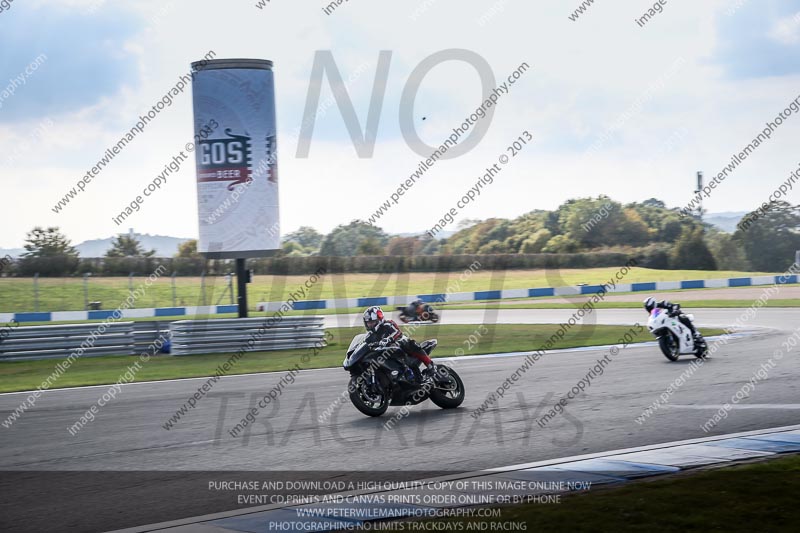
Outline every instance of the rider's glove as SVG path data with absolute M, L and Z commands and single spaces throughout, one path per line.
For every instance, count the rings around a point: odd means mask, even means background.
M 389 338 L 385 338 L 378 342 L 378 346 L 381 348 L 385 348 L 391 343 L 391 339 Z

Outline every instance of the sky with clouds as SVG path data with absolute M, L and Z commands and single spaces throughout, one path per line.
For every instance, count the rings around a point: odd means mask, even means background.
M 406 144 L 399 125 L 401 96 L 412 71 L 428 56 L 446 49 L 467 49 L 485 58 L 499 84 L 523 62 L 532 66 L 497 105 L 484 139 L 464 156 L 440 162 L 377 223 L 390 233 L 421 232 L 431 227 L 524 130 L 536 138 L 458 218 L 514 217 L 535 209 L 552 209 L 569 198 L 606 194 L 621 202 L 640 201 L 654 196 L 677 208 L 691 200 L 695 172 L 702 169 L 709 178 L 717 173 L 800 93 L 800 4 L 795 0 L 667 1 L 663 11 L 641 28 L 635 21 L 654 3 L 639 0 L 597 1 L 575 21 L 569 19 L 579 0 L 545 2 L 449 0 L 349 0 L 327 15 L 322 9 L 329 1 L 270 0 L 259 10 L 256 0 L 229 2 L 193 1 L 13 0 L 0 13 L 0 172 L 3 178 L 0 247 L 19 248 L 33 226 L 59 226 L 75 242 L 111 236 L 130 227 L 141 233 L 194 237 L 198 230 L 194 165 L 186 165 L 119 228 L 111 221 L 193 136 L 191 93 L 186 90 L 60 214 L 50 209 L 132 125 L 210 49 L 220 58 L 265 58 L 275 63 L 282 232 L 308 224 L 324 232 L 356 218 L 365 219 L 416 169 L 421 157 Z M 371 157 L 358 157 L 338 108 L 330 105 L 317 119 L 308 157 L 297 157 L 296 131 L 302 122 L 315 54 L 322 49 L 333 54 L 362 125 L 366 122 L 381 50 L 391 51 L 391 60 L 374 151 Z M 799 165 L 800 114 L 789 119 L 705 201 L 709 212 L 746 211 L 761 203 Z M 420 138 L 437 146 L 484 98 L 475 67 L 451 60 L 434 68 L 422 81 L 411 116 Z M 323 81 L 321 103 L 331 100 L 331 86 Z M 800 202 L 795 188 L 788 200 Z

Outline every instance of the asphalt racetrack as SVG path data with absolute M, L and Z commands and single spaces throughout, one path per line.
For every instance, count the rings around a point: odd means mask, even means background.
M 42 482 L 32 471 L 111 471 L 148 472 L 171 479 L 169 497 L 149 481 L 148 522 L 134 512 L 99 513 L 86 527 L 130 526 L 216 511 L 196 498 L 175 506 L 179 484 L 191 477 L 174 471 L 315 471 L 324 480 L 324 471 L 471 471 L 541 460 L 799 423 L 798 349 L 786 343 L 800 325 L 800 309 L 762 309 L 747 324 L 749 335 L 733 339 L 693 373 L 650 418 L 635 420 L 695 361 L 691 355 L 671 364 L 654 345 L 629 347 L 621 351 L 585 391 L 569 402 L 564 413 L 541 428 L 536 422 L 610 351 L 605 348 L 549 353 L 480 418 L 470 415 L 523 362 L 523 356 L 465 357 L 453 363 L 464 380 L 468 396 L 460 409 L 445 412 L 428 401 L 414 408 L 389 431 L 383 425 L 400 410 L 393 406 L 381 419 L 363 417 L 347 400 L 323 415 L 341 397 L 349 377 L 341 368 L 303 371 L 240 437 L 227 433 L 267 391 L 278 384 L 285 372 L 226 377 L 169 431 L 162 426 L 206 379 L 194 379 L 126 385 L 117 399 L 103 408 L 94 420 L 73 437 L 67 430 L 108 387 L 93 387 L 49 391 L 10 428 L 0 428 L 0 469 L 28 472 L 4 475 L 3 492 L 19 494 L 27 475 L 33 484 Z M 572 316 L 570 310 L 504 310 L 500 311 L 448 311 L 444 323 L 560 323 Z M 591 319 L 603 324 L 643 324 L 647 314 L 639 310 L 601 309 Z M 758 379 L 740 402 L 707 433 L 701 427 L 766 365 L 768 379 Z M 694 310 L 699 326 L 733 325 L 742 309 Z M 10 524 L 23 529 L 32 524 L 47 529 L 39 520 L 54 506 L 42 495 L 41 506 L 28 502 L 30 516 L 7 515 Z M 24 393 L 0 394 L 0 410 L 4 419 L 24 398 Z M 342 326 L 357 316 L 327 316 L 327 326 Z M 85 521 L 73 505 L 58 512 Z M 59 504 L 67 506 L 76 494 L 63 494 Z M 652 336 L 645 331 L 637 340 L 652 341 Z M 425 326 L 415 336 L 425 338 Z

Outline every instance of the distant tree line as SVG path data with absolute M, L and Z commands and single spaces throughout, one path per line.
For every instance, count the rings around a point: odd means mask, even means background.
M 792 263 L 795 251 L 800 250 L 800 207 L 776 201 L 768 211 L 742 217 L 748 221 L 731 235 L 693 217 L 684 217 L 657 199 L 623 205 L 605 196 L 569 200 L 553 211 L 535 210 L 514 219 L 465 220 L 454 235 L 440 240 L 424 236 L 389 236 L 380 228 L 358 220 L 338 226 L 325 236 L 307 225 L 284 236 L 281 250 L 275 257 L 251 260 L 247 263 L 259 274 L 309 273 L 324 265 L 331 272 L 385 272 L 458 270 L 469 265 L 477 255 L 486 269 L 523 268 L 585 268 L 617 265 L 634 257 L 640 266 L 657 269 L 783 271 Z M 2 270 L 5 275 L 30 276 L 37 273 L 42 276 L 150 274 L 160 264 L 179 275 L 222 274 L 232 271 L 232 262 L 221 260 L 208 261 L 197 252 L 197 241 L 191 240 L 183 243 L 172 258 L 156 258 L 153 250 L 145 251 L 133 236 L 119 235 L 103 258 L 81 259 L 68 239 L 56 227 L 36 228 L 27 233 L 24 256 Z

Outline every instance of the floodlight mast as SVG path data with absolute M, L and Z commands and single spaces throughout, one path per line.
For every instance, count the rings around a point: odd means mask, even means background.
M 703 208 L 702 198 L 702 194 L 704 185 L 703 172 L 698 170 L 697 175 L 697 190 L 695 190 L 695 196 L 698 201 L 698 206 L 696 210 L 696 215 L 698 219 L 702 222 L 705 211 Z

